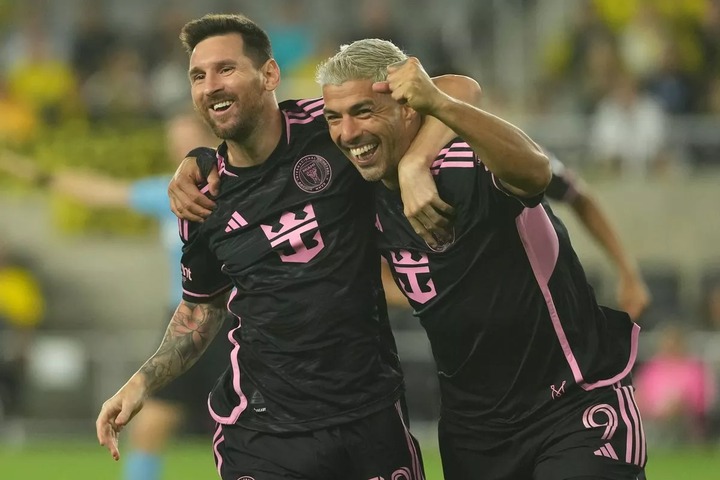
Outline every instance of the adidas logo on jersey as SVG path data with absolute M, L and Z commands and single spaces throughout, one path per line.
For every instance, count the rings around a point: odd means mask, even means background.
M 599 456 L 610 458 L 615 459 L 613 460 L 618 460 L 618 457 L 614 449 L 610 443 L 606 443 L 606 444 L 598 449 L 599 450 L 594 451 L 594 455 Z
M 233 231 L 238 229 L 243 226 L 245 226 L 249 223 L 237 212 L 233 212 L 230 219 L 227 224 L 225 230 L 226 233 L 229 233 Z

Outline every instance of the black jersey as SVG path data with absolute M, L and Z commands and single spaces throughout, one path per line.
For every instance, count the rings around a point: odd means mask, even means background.
M 182 261 L 184 300 L 201 303 L 232 289 L 227 308 L 237 317 L 238 325 L 228 336 L 233 347 L 228 367 L 209 397 L 211 414 L 219 424 L 240 424 L 248 428 L 265 431 L 299 431 L 331 426 L 368 415 L 395 402 L 402 393 L 402 377 L 388 332 L 386 308 L 380 280 L 380 257 L 374 246 L 372 189 L 331 141 L 322 112 L 322 99 L 282 102 L 283 134 L 275 150 L 262 165 L 237 169 L 225 161 L 227 146 L 223 144 L 216 150 L 221 181 L 216 210 L 201 224 L 180 221 L 180 232 L 185 244 Z
M 563 225 L 541 201 L 543 196 L 522 200 L 510 195 L 480 161 L 467 143 L 457 140 L 442 150 L 432 168 L 441 197 L 456 208 L 453 242 L 433 249 L 414 233 L 404 214 L 399 192 L 376 185 L 377 227 L 380 249 L 392 269 L 395 281 L 408 298 L 428 335 L 439 372 L 444 418 L 476 419 L 491 424 L 511 425 L 553 407 L 566 393 L 579 387 L 586 390 L 612 384 L 629 373 L 636 355 L 638 329 L 625 314 L 598 306 Z

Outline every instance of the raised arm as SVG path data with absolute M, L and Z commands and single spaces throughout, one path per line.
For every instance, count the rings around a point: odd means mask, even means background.
M 113 397 L 105 401 L 96 422 L 96 432 L 99 443 L 107 448 L 115 460 L 119 460 L 118 435 L 122 428 L 141 410 L 146 397 L 166 385 L 186 371 L 198 360 L 219 331 L 226 316 L 226 307 L 227 295 L 216 298 L 211 303 L 197 304 L 182 301 L 173 315 L 160 346 L 157 350 Z
M 471 146 L 489 169 L 512 194 L 525 197 L 537 195 L 544 190 L 551 178 L 550 162 L 539 146 L 519 128 L 496 116 L 466 102 L 454 98 L 438 89 L 423 70 L 417 69 L 418 73 L 414 82 L 399 82 L 397 88 L 392 88 L 392 95 L 397 101 L 405 102 L 418 112 L 435 117 L 451 129 Z M 416 58 L 411 57 L 406 61 L 410 65 L 420 63 Z
M 415 232 L 431 245 L 448 241 L 450 234 L 450 227 L 454 209 L 440 198 L 434 181 L 430 172 L 430 167 L 442 148 L 457 135 L 453 130 L 435 117 L 425 116 L 420 130 L 401 160 L 398 167 L 398 176 L 405 215 L 411 223 Z M 482 92 L 478 83 L 472 78 L 459 75 L 443 75 L 432 79 L 438 89 L 453 98 L 479 107 Z M 388 68 L 388 81 L 374 85 L 374 90 L 389 93 L 401 82 L 413 82 L 422 66 L 418 63 L 402 62 Z
M 118 179 L 105 175 L 82 171 L 64 170 L 53 172 L 49 172 L 42 169 L 31 159 L 4 150 L 0 155 L 0 171 L 19 179 L 49 190 L 72 198 L 88 206 L 105 207 L 129 207 L 131 185 L 129 181 Z

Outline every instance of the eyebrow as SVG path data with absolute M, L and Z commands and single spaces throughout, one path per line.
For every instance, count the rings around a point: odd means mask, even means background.
M 357 103 L 352 105 L 349 109 L 349 113 L 352 114 L 356 113 L 357 111 L 369 106 L 373 106 L 373 101 L 369 99 Z M 324 115 L 333 114 L 338 115 L 336 114 L 340 113 L 333 110 L 327 109 L 325 106 L 324 111 Z
M 210 68 L 217 68 L 218 66 L 233 65 L 237 65 L 237 61 L 230 58 L 223 59 L 213 62 L 210 66 Z M 197 73 L 201 73 L 205 71 L 205 70 L 201 68 L 196 66 L 191 68 L 188 72 L 188 76 L 192 77 L 191 76 Z

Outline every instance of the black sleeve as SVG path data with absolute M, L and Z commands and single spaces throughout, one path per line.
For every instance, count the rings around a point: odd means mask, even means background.
M 551 160 L 552 172 L 552 177 L 550 183 L 546 189 L 545 195 L 552 200 L 563 202 L 570 203 L 575 199 L 578 193 L 576 185 L 576 178 L 572 171 L 565 166 L 556 156 L 549 154 Z
M 185 157 L 195 157 L 197 166 L 199 167 L 202 177 L 206 180 L 213 167 L 217 167 L 217 161 L 216 150 L 208 147 L 197 147 L 190 151 Z
M 181 262 L 182 288 L 183 300 L 194 303 L 208 303 L 218 296 L 223 294 L 232 288 L 232 284 L 230 278 L 222 272 L 222 265 L 208 246 L 207 241 L 201 233 L 201 224 L 179 219 L 179 233 L 184 245 Z

